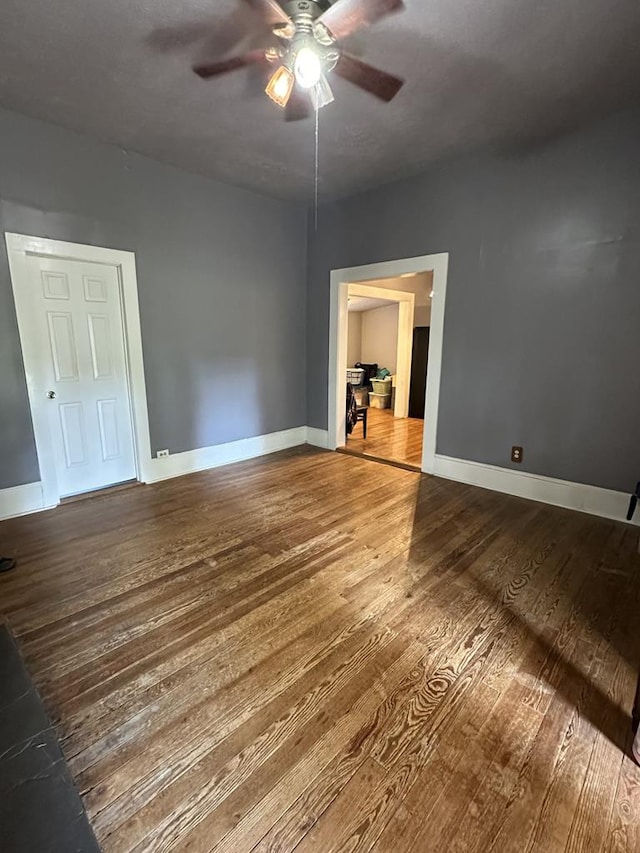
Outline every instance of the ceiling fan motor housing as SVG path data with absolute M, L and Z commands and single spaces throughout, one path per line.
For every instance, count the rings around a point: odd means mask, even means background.
M 287 15 L 294 19 L 298 14 L 311 15 L 314 19 L 328 9 L 331 4 L 328 0 L 286 0 L 282 5 Z
M 314 0 L 289 0 L 284 6 L 285 12 L 296 25 L 297 30 L 306 29 L 311 31 L 313 27 L 313 22 L 324 12 L 324 5 Z

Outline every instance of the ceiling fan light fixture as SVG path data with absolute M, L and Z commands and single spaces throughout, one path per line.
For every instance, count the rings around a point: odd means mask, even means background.
M 294 69 L 295 77 L 298 84 L 304 89 L 312 89 L 318 84 L 322 77 L 322 65 L 319 57 L 315 51 L 310 46 L 303 46 L 297 53 L 295 58 Z
M 202 80 L 209 80 L 243 68 L 269 63 L 275 66 L 265 90 L 267 96 L 282 108 L 286 108 L 286 121 L 297 121 L 306 118 L 314 107 L 316 111 L 335 100 L 327 78 L 332 73 L 385 102 L 390 102 L 398 93 L 405 82 L 400 78 L 377 68 L 346 52 L 341 42 L 358 30 L 404 8 L 403 0 L 245 0 L 260 19 L 261 46 L 254 46 L 252 31 L 247 32 L 244 53 L 194 64 L 193 70 Z M 267 38 L 269 29 L 272 33 L 267 42 L 262 40 L 262 34 Z
M 273 73 L 267 85 L 265 91 L 269 98 L 282 108 L 286 107 L 292 92 L 295 83 L 295 79 L 294 75 L 286 65 L 282 65 Z
M 287 40 L 291 40 L 296 34 L 296 25 L 291 21 L 286 22 L 282 22 L 274 24 L 272 31 L 276 37 Z
M 316 111 L 331 103 L 335 100 L 333 92 L 326 77 L 323 74 L 316 85 L 311 89 L 309 91 L 310 98 L 313 106 Z

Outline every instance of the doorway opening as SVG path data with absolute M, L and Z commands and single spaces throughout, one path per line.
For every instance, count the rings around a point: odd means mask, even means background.
M 330 448 L 431 473 L 434 469 L 448 260 L 446 253 L 331 271 L 329 410 L 328 444 Z M 354 393 L 358 418 L 352 431 L 347 429 L 347 393 L 350 389 Z M 354 409 L 351 405 L 350 423 L 354 421 Z
M 150 445 L 134 255 L 128 252 L 7 233 L 6 240 L 42 487 L 42 509 L 57 505 L 62 498 L 96 491 L 122 483 L 147 480 Z
M 420 395 L 419 380 L 411 382 L 417 367 L 413 351 L 416 322 L 428 323 L 430 318 L 431 271 L 409 276 L 348 284 L 346 378 L 357 409 L 356 423 L 347 415 L 346 444 L 340 449 L 345 452 L 403 465 L 417 470 L 421 468 L 424 401 L 424 392 L 426 385 L 426 353 L 422 352 L 423 385 L 421 406 L 417 406 L 416 394 Z M 410 418 L 410 409 L 417 409 L 419 415 Z

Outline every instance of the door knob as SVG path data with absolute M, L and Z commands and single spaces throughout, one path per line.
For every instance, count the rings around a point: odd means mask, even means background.
M 49 390 L 47 393 L 47 398 L 50 399 L 55 399 L 56 397 L 56 392 L 52 390 Z

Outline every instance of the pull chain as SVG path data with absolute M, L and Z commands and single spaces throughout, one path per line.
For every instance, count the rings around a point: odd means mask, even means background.
M 319 191 L 319 109 L 315 109 L 315 114 L 315 230 L 318 231 L 318 213 Z

